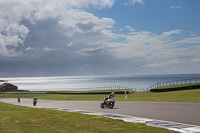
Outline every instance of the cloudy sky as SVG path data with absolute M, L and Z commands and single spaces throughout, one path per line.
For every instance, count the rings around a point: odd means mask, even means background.
M 21 76 L 44 76 L 77 75 L 104 75 L 127 74 L 160 74 L 183 73 L 200 73 L 200 0 L 0 0 L 0 77 Z

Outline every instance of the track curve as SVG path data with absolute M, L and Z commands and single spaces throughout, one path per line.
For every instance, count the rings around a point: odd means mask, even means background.
M 100 101 L 67 101 L 45 100 L 39 100 L 37 104 L 37 107 L 44 108 L 63 108 L 81 110 L 86 110 L 90 111 L 106 113 L 119 114 L 137 117 L 147 118 L 161 120 L 176 122 L 184 123 L 187 124 L 191 124 L 200 126 L 200 114 L 199 116 L 200 108 L 200 103 L 189 103 L 167 102 L 133 102 L 135 101 L 127 102 L 117 101 L 114 108 L 112 109 L 105 108 L 103 109 L 100 108 Z M 17 99 L 13 98 L 0 98 L 1 103 L 2 102 L 9 103 L 16 105 L 33 107 L 33 100 L 31 99 L 21 99 L 21 103 L 17 103 Z

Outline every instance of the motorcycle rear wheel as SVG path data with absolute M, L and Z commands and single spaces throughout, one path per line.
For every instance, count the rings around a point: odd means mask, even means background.
M 100 106 L 102 108 L 104 108 L 104 104 L 102 102 Z

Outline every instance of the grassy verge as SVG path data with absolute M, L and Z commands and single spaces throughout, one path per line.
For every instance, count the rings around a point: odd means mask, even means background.
M 145 93 L 145 92 L 138 93 L 128 98 L 130 99 L 127 100 L 134 101 L 150 101 L 167 102 L 187 102 L 200 103 L 200 89 L 197 89 L 193 90 L 189 90 L 175 91 L 167 92 L 157 93 L 149 92 Z
M 196 89 L 194 90 L 189 90 L 175 91 L 158 93 L 148 92 L 137 92 L 130 94 L 126 95 L 129 97 L 126 99 L 124 94 L 116 94 L 115 97 L 117 101 L 150 101 L 169 102 L 189 102 L 200 103 L 200 89 Z M 109 96 L 106 94 L 94 95 L 88 94 L 90 95 L 76 95 L 58 94 L 0 94 L 0 97 L 4 97 L 15 98 L 19 97 L 22 98 L 28 98 L 32 99 L 35 97 L 39 98 L 38 99 L 54 100 L 58 100 L 77 101 L 102 101 L 104 97 L 105 97 Z M 65 98 L 66 96 L 66 100 Z
M 128 132 L 137 133 L 141 132 L 146 133 L 167 133 L 174 132 L 165 129 L 146 126 L 141 124 L 130 123 L 124 122 L 120 120 L 115 120 L 108 118 L 97 116 L 87 115 L 76 113 L 60 111 L 53 110 L 47 109 L 42 109 L 23 107 L 9 104 L 1 103 L 0 101 L 0 119 L 1 117 L 0 126 L 0 132 L 3 133 L 42 133 L 46 132 L 51 133 L 65 133 L 72 132 L 81 133 L 108 132 Z

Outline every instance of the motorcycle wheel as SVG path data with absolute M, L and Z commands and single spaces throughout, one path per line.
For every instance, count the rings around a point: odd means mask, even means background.
M 35 101 L 34 100 L 33 105 L 36 106 L 37 102 Z
M 102 108 L 104 108 L 104 104 L 102 102 L 100 106 Z
M 111 110 L 114 106 L 114 102 L 110 102 L 109 107 Z

